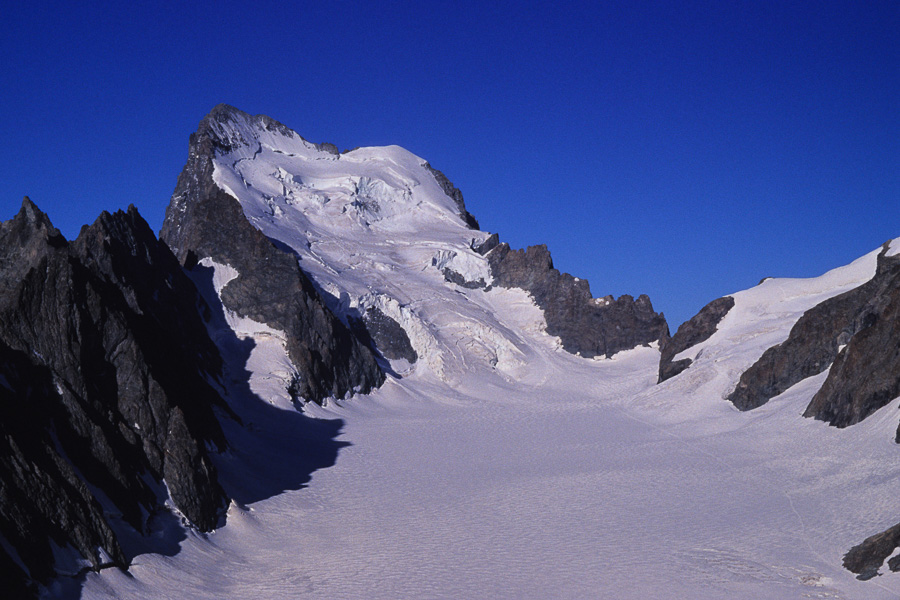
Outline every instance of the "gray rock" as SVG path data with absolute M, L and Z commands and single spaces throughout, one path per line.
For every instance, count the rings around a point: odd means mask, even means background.
M 871 536 L 850 550 L 843 558 L 843 566 L 852 572 L 857 574 L 857 578 L 861 580 L 868 580 L 880 574 L 879 570 L 887 559 L 900 544 L 900 523 L 882 532 Z M 897 571 L 898 563 L 896 557 L 889 562 L 889 568 L 893 571 Z
M 879 256 L 875 277 L 859 287 L 829 299 L 810 309 L 795 324 L 786 341 L 767 350 L 756 363 L 741 375 L 739 383 L 728 398 L 739 410 L 749 410 L 760 406 L 805 378 L 818 374 L 831 367 L 833 371 L 804 414 L 842 427 L 858 422 L 900 394 L 896 367 L 900 362 L 896 349 L 896 337 L 891 338 L 891 330 L 897 325 L 895 304 L 900 288 L 900 257 L 886 258 L 883 251 Z M 895 389 L 894 396 L 885 397 Z M 846 351 L 838 352 L 846 344 Z M 878 348 L 877 343 L 887 344 Z
M 51 539 L 62 545 L 70 544 L 97 569 L 104 565 L 96 549 L 103 548 L 116 566 L 125 567 L 126 559 L 115 536 L 106 521 L 101 508 L 71 464 L 59 451 L 51 433 L 55 417 L 59 415 L 61 400 L 54 387 L 52 372 L 24 353 L 15 351 L 0 340 L 0 476 L 0 533 L 16 553 L 27 572 L 23 571 L 7 553 L 0 550 L 0 565 L 5 593 L 17 588 L 21 591 L 12 597 L 24 597 L 31 580 L 46 581 L 55 574 Z
M 838 427 L 845 427 L 859 422 L 900 395 L 900 256 L 888 257 L 879 255 L 876 277 L 850 297 L 860 296 L 858 305 L 847 311 L 852 318 L 850 329 L 853 335 L 840 337 L 838 341 L 846 346 L 837 353 L 825 382 L 812 399 L 804 414 Z M 895 440 L 900 442 L 899 428 Z
M 391 360 L 404 359 L 412 364 L 418 360 L 418 354 L 412 346 L 407 333 L 397 321 L 387 315 L 376 306 L 371 306 L 366 309 L 364 317 L 367 332 L 371 337 L 375 346 L 382 354 L 386 358 Z
M 330 311 L 312 283 L 300 268 L 297 256 L 284 246 L 269 239 L 247 220 L 238 201 L 219 189 L 213 181 L 213 158 L 217 152 L 226 152 L 238 144 L 251 144 L 248 140 L 220 136 L 213 124 L 233 120 L 237 110 L 220 104 L 201 122 L 199 128 L 190 138 L 188 161 L 180 176 L 166 215 L 160 236 L 188 269 L 206 256 L 236 269 L 239 275 L 222 290 L 222 301 L 227 309 L 285 332 L 289 355 L 298 373 L 291 388 L 297 398 L 319 402 L 330 396 L 342 398 L 357 391 L 365 393 L 384 382 L 384 376 L 371 350 Z M 267 116 L 251 117 L 257 127 L 293 132 Z
M 888 560 L 888 567 L 892 572 L 896 572 L 900 571 L 900 554 Z
M 663 337 L 660 344 L 661 354 L 658 377 L 658 384 L 680 373 L 689 367 L 692 361 L 688 358 L 673 362 L 674 357 L 681 352 L 706 340 L 717 330 L 717 326 L 734 305 L 734 298 L 727 296 L 715 300 L 706 305 L 693 317 L 679 327 L 675 335 L 671 337 Z
M 477 244 L 473 241 L 471 246 L 474 251 L 481 255 L 485 255 L 499 245 L 499 235 L 496 233 L 492 233 L 487 239 L 482 242 Z
M 0 459 L 8 469 L 0 493 L 0 511 L 8 525 L 0 527 L 35 579 L 46 578 L 53 564 L 42 547 L 48 538 L 77 548 L 97 569 L 101 565 L 94 549 L 102 547 L 118 566 L 125 566 L 126 559 L 89 489 L 101 490 L 126 522 L 141 533 L 146 529 L 145 516 L 162 507 L 162 499 L 150 483 L 165 480 L 175 505 L 190 522 L 203 531 L 215 528 L 229 502 L 218 482 L 207 448 L 224 448 L 225 441 L 213 408 L 225 415 L 230 411 L 209 382 L 221 377 L 221 361 L 200 314 L 206 306 L 170 251 L 157 238 L 132 206 L 127 212 L 103 213 L 93 225 L 84 227 L 75 242 L 67 242 L 27 197 L 15 218 L 0 225 L 0 370 L 7 385 L 0 387 L 6 414 L 3 423 L 16 430 L 6 436 Z M 13 522 L 30 533 L 27 538 L 8 523 Z M 29 464 L 35 465 L 30 474 L 16 471 Z M 24 420 L 24 410 L 35 412 Z
M 326 142 L 315 144 L 316 148 L 322 151 L 327 152 L 339 158 L 341 153 L 340 152 L 336 145 Z
M 500 243 L 487 253 L 495 285 L 508 288 L 515 287 L 529 292 L 539 307 L 543 309 L 549 334 L 559 336 L 565 350 L 587 357 L 603 355 L 611 356 L 617 352 L 656 341 L 668 335 L 668 329 L 664 316 L 655 312 L 648 297 L 642 294 L 636 301 L 632 296 L 624 295 L 614 300 L 611 296 L 600 299 L 593 298 L 587 281 L 559 271 L 553 267 L 551 256 L 545 245 L 533 246 L 525 250 L 513 250 L 505 243 Z
M 446 267 L 441 271 L 445 281 L 455 284 L 467 289 L 487 289 L 488 285 L 483 278 L 473 281 L 468 280 L 461 274 L 448 267 Z

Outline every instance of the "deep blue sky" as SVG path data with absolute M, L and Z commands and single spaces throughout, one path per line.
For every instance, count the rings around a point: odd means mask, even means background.
M 135 204 L 156 230 L 187 154 L 187 138 L 202 117 L 219 101 L 279 119 L 313 142 L 331 141 L 342 148 L 397 143 L 433 163 L 463 191 L 470 212 L 514 247 L 547 243 L 559 268 L 590 280 L 594 295 L 647 293 L 673 329 L 711 299 L 754 285 L 764 276 L 814 276 L 862 255 L 900 233 L 900 2 L 721 2 L 642 2 L 632 1 L 577 4 L 453 2 L 177 3 L 142 2 L 98 4 L 7 2 L 0 14 L 0 219 L 10 219 L 28 194 L 70 238 L 101 212 Z

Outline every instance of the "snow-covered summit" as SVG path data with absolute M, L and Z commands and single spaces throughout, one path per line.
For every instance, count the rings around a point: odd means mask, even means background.
M 344 330 L 364 345 L 373 343 L 391 363 L 386 369 L 400 375 L 416 370 L 451 385 L 463 379 L 474 368 L 505 374 L 523 367 L 528 349 L 523 337 L 546 337 L 541 313 L 523 290 L 487 290 L 493 282 L 489 258 L 478 251 L 489 235 L 475 229 L 458 190 L 440 173 L 419 157 L 399 147 L 360 148 L 341 154 L 332 145 L 312 144 L 288 128 L 265 116 L 255 116 L 221 105 L 205 118 L 191 140 L 190 156 L 170 204 L 161 236 L 185 264 L 233 269 L 233 277 L 219 292 L 226 309 L 283 333 L 295 373 L 283 372 L 284 379 L 304 381 L 304 389 L 333 390 L 336 397 L 371 387 L 378 377 L 357 378 L 357 364 L 341 353 L 348 340 L 323 349 L 320 342 L 334 337 L 324 330 L 297 342 L 309 326 L 337 316 L 341 323 L 328 325 L 332 331 Z M 515 310 L 505 305 L 530 307 L 528 333 L 506 324 L 503 314 Z M 294 308 L 296 294 L 285 289 L 281 277 L 287 277 L 306 299 Z M 329 313 L 296 317 L 323 302 Z M 259 348 L 269 341 L 247 330 Z M 341 369 L 345 375 L 330 378 L 328 372 Z M 311 355 L 314 364 L 308 368 L 302 364 Z
M 398 146 L 357 148 L 340 154 L 332 143 L 312 144 L 286 126 L 264 115 L 250 115 L 227 105 L 218 105 L 203 121 L 200 130 L 212 140 L 216 150 L 216 183 L 246 204 L 254 201 L 267 206 L 263 210 L 278 212 L 284 208 L 279 201 L 297 208 L 299 212 L 313 212 L 333 218 L 343 215 L 362 228 L 408 231 L 417 227 L 428 229 L 436 222 L 447 220 L 455 225 L 470 226 L 461 195 L 443 175 L 424 160 Z M 255 192 L 252 199 L 246 195 L 251 186 Z M 322 205 L 332 203 L 328 211 L 321 210 Z
M 443 174 L 421 158 L 397 146 L 359 148 L 342 154 L 329 144 L 311 144 L 289 128 L 265 116 L 252 116 L 227 106 L 219 106 L 202 122 L 198 135 L 208 138 L 213 148 L 212 178 L 216 186 L 238 201 L 246 218 L 267 237 L 299 258 L 301 267 L 329 299 L 329 307 L 348 324 L 374 310 L 399 323 L 429 367 L 443 378 L 458 379 L 467 368 L 459 347 L 484 347 L 484 358 L 492 369 L 508 367 L 509 358 L 520 354 L 521 337 L 501 326 L 492 303 L 499 295 L 488 293 L 492 286 L 524 289 L 547 316 L 546 330 L 560 337 L 564 349 L 587 356 L 607 355 L 656 340 L 667 330 L 663 317 L 654 312 L 648 298 L 593 301 L 587 283 L 554 270 L 546 247 L 524 254 L 514 252 L 479 230 L 477 222 L 466 210 L 461 193 Z M 557 316 L 567 314 L 578 319 L 563 325 Z

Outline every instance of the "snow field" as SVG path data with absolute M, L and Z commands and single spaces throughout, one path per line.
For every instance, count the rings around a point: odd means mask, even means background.
M 629 406 L 623 401 L 651 385 L 658 355 L 654 349 L 639 349 L 607 361 L 589 361 L 558 353 L 556 364 L 544 365 L 545 383 L 527 387 L 495 377 L 469 381 L 455 393 L 440 381 L 392 380 L 374 395 L 307 409 L 316 419 L 344 419 L 343 447 L 334 466 L 315 472 L 308 488 L 278 494 L 245 507 L 232 506 L 227 526 L 208 536 L 188 535 L 176 557 L 139 556 L 128 578 L 109 570 L 89 577 L 85 597 L 106 598 L 106 585 L 115 595 L 139 598 L 185 597 L 208 598 L 263 596 L 290 598 L 550 597 L 685 598 L 893 598 L 900 592 L 900 580 L 893 573 L 864 584 L 839 567 L 842 553 L 893 514 L 897 470 L 891 434 L 896 425 L 897 401 L 856 429 L 838 430 L 798 417 L 816 382 L 804 382 L 754 413 L 730 413 L 729 427 L 712 434 L 697 425 L 703 418 L 682 420 Z

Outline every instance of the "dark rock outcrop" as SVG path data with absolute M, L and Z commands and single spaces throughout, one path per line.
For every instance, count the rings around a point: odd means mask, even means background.
M 863 285 L 827 300 L 810 309 L 797 321 L 785 342 L 768 349 L 757 362 L 741 375 L 738 385 L 728 398 L 740 411 L 757 408 L 803 379 L 833 368 L 826 383 L 807 408 L 805 415 L 821 419 L 837 426 L 846 426 L 861 420 L 900 394 L 900 356 L 894 331 L 897 326 L 897 301 L 900 294 L 900 257 L 886 257 L 884 251 L 878 256 L 876 275 Z
M 432 174 L 438 184 L 447 196 L 453 199 L 458 209 L 458 214 L 470 229 L 479 230 L 480 226 L 474 216 L 469 213 L 465 206 L 462 193 L 442 172 L 434 168 L 427 162 L 421 165 Z
M 680 373 L 689 367 L 692 361 L 688 358 L 683 359 L 673 362 L 674 357 L 681 352 L 706 340 L 716 331 L 718 325 L 734 305 L 734 298 L 727 296 L 715 300 L 706 305 L 693 317 L 688 321 L 680 325 L 674 336 L 662 338 L 660 345 L 661 354 L 658 377 L 658 384 Z
M 76 240 L 68 243 L 27 197 L 15 218 L 0 225 L 0 397 L 3 407 L 2 491 L 0 495 L 0 530 L 34 579 L 45 579 L 53 563 L 42 544 L 51 539 L 61 546 L 73 546 L 95 569 L 100 567 L 99 547 L 120 567 L 126 563 L 92 491 L 98 489 L 113 506 L 103 506 L 141 533 L 147 516 L 161 508 L 160 485 L 164 480 L 174 504 L 193 525 L 204 531 L 217 526 L 228 500 L 220 486 L 206 448 L 223 449 L 226 443 L 214 411 L 230 412 L 211 382 L 221 377 L 221 361 L 200 314 L 206 306 L 170 251 L 157 238 L 132 206 L 127 212 L 103 213 L 93 225 L 84 227 Z
M 387 315 L 376 306 L 371 306 L 366 309 L 363 319 L 366 327 L 366 332 L 370 335 L 375 348 L 386 358 L 391 360 L 404 359 L 412 364 L 418 360 L 418 355 L 411 343 L 407 333 L 397 321 Z
M 448 267 L 444 267 L 441 271 L 445 281 L 446 281 L 467 289 L 489 289 L 488 285 L 482 278 L 472 281 L 466 279 L 466 277 Z
M 900 544 L 900 523 L 882 532 L 871 536 L 847 552 L 843 559 L 843 566 L 852 572 L 857 574 L 858 579 L 867 580 L 879 575 L 879 570 L 887 559 Z M 891 571 L 900 571 L 900 562 L 896 558 L 889 560 L 889 567 Z
M 101 508 L 71 463 L 61 453 L 52 433 L 53 421 L 62 417 L 61 400 L 54 386 L 53 374 L 47 367 L 39 366 L 26 353 L 15 351 L 0 340 L 0 534 L 15 551 L 24 570 L 6 553 L 0 551 L 0 570 L 6 594 L 12 584 L 23 592 L 34 585 L 28 580 L 45 581 L 55 574 L 52 542 L 61 547 L 70 545 L 96 569 L 109 562 L 124 568 L 126 560 L 117 540 L 106 521 Z M 110 559 L 104 559 L 98 549 L 102 549 Z
M 253 144 L 227 126 L 237 118 L 248 119 L 258 128 L 279 130 L 287 135 L 296 135 L 286 127 L 265 116 L 251 117 L 231 107 L 219 105 L 201 122 L 197 132 L 191 135 L 188 161 L 179 177 L 160 235 L 187 268 L 191 268 L 199 259 L 208 258 L 236 269 L 239 275 L 222 289 L 222 302 L 227 309 L 285 332 L 289 355 L 297 372 L 291 392 L 299 398 L 320 402 L 330 396 L 341 398 L 355 392 L 367 392 L 384 382 L 384 376 L 369 348 L 329 310 L 312 283 L 300 268 L 297 257 L 282 245 L 274 243 L 246 219 L 239 201 L 219 189 L 213 180 L 213 159 L 216 154 L 230 151 L 238 144 Z
M 511 250 L 508 244 L 500 243 L 486 253 L 495 285 L 508 288 L 519 288 L 529 292 L 538 306 L 543 309 L 549 334 L 560 337 L 564 350 L 587 357 L 603 355 L 608 357 L 620 351 L 651 343 L 668 335 L 668 328 L 664 316 L 655 312 L 648 297 L 642 294 L 636 301 L 632 296 L 593 298 L 587 281 L 560 272 L 554 268 L 550 254 L 545 245 L 532 246 L 525 250 Z
M 837 427 L 845 427 L 859 422 L 900 395 L 900 256 L 888 257 L 880 256 L 877 275 L 868 285 L 866 300 L 855 311 L 852 325 L 855 332 L 837 354 L 824 384 L 812 399 L 803 415 L 825 421 Z M 900 444 L 900 428 L 894 439 Z
M 473 241 L 471 245 L 472 249 L 478 254 L 485 255 L 499 245 L 499 234 L 493 233 L 481 243 L 476 243 Z

